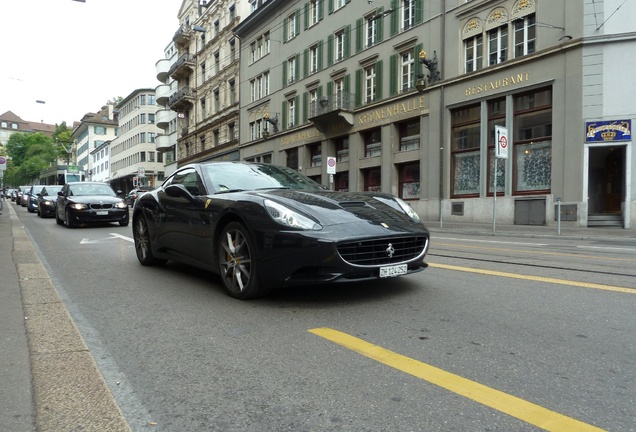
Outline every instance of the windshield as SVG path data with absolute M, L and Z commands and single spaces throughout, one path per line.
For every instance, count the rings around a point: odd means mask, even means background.
M 77 196 L 94 195 L 98 195 L 115 196 L 115 194 L 111 187 L 106 184 L 99 184 L 81 183 L 79 184 L 73 185 L 69 188 L 70 192 L 70 195 Z
M 66 182 L 72 182 L 81 181 L 80 175 L 78 174 L 66 174 Z
M 275 188 L 287 188 L 297 190 L 307 190 L 314 191 L 323 189 L 320 184 L 290 168 L 264 164 L 222 163 L 210 163 L 201 165 L 205 179 L 207 184 L 213 185 L 214 193 L 236 190 L 253 190 Z

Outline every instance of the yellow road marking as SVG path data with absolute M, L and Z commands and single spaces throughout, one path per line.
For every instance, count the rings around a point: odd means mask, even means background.
M 636 288 L 631 289 L 623 287 L 600 284 L 575 281 L 537 276 L 526 275 L 504 272 L 480 269 L 433 263 L 428 263 L 430 267 L 481 274 L 527 280 L 549 283 L 573 286 L 625 293 L 636 294 Z
M 494 248 L 481 246 L 463 245 L 460 248 L 471 249 L 477 249 L 495 251 L 521 253 L 519 252 L 530 254 L 542 255 L 561 256 L 588 259 L 612 261 L 636 262 L 636 259 L 626 258 L 606 257 L 602 256 L 584 255 L 569 253 L 556 252 L 540 251 L 524 249 L 525 250 L 517 249 Z M 456 247 L 459 245 L 453 244 L 437 243 L 434 245 Z
M 519 398 L 413 359 L 388 350 L 342 332 L 328 328 L 315 328 L 308 331 L 314 334 L 381 363 L 426 381 L 509 415 L 548 431 L 582 432 L 603 431 L 601 429 Z

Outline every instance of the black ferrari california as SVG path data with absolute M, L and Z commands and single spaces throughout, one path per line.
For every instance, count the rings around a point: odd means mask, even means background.
M 387 193 L 331 191 L 293 169 L 266 164 L 239 162 L 209 162 L 184 166 L 167 178 L 161 186 L 141 196 L 134 207 L 132 225 L 136 253 L 141 265 L 151 265 L 173 260 L 218 273 L 226 290 L 235 298 L 246 299 L 262 296 L 274 288 L 297 285 L 389 278 L 423 270 L 428 265 L 423 261 L 429 245 L 429 233 L 409 204 Z

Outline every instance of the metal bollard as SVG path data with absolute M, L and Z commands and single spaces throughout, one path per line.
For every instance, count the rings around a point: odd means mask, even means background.
M 561 199 L 559 196 L 557 199 L 557 209 L 558 213 L 557 218 L 557 235 L 560 235 L 561 231 Z

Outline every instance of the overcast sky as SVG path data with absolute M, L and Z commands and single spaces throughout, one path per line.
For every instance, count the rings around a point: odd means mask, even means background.
M 137 88 L 154 88 L 160 84 L 156 77 L 156 62 L 164 57 L 164 50 L 178 28 L 178 13 L 182 0 L 87 0 L 83 3 L 71 0 L 0 0 L 2 19 L 0 38 L 3 48 L 2 60 L 0 64 L 0 114 L 11 111 L 26 121 L 41 121 L 51 124 L 58 124 L 65 120 L 69 127 L 89 112 L 97 112 L 107 101 L 119 96 L 126 97 Z

